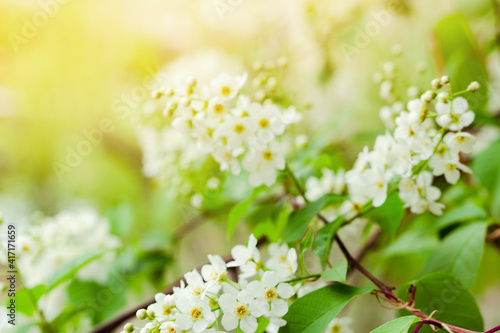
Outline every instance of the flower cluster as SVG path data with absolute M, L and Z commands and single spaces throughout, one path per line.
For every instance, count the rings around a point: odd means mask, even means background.
M 295 290 L 287 281 L 294 277 L 297 267 L 297 254 L 294 248 L 289 249 L 287 245 L 270 244 L 268 249 L 270 257 L 263 264 L 256 238 L 251 234 L 247 245 L 236 245 L 231 252 L 233 260 L 227 263 L 218 255 L 208 255 L 210 264 L 204 265 L 199 273 L 196 269 L 184 275 L 185 281 L 181 280 L 180 286 L 173 289 L 173 293 L 169 295 L 160 293 L 155 296 L 156 302 L 143 309 L 137 311 L 137 318 L 147 321 L 141 329 L 129 324 L 125 325 L 124 332 L 132 332 L 138 329 L 141 333 L 210 332 L 222 332 L 220 326 L 227 331 L 235 330 L 238 326 L 245 333 L 254 333 L 258 326 L 258 318 L 264 317 L 270 320 L 266 331 L 275 332 L 287 323 L 281 318 L 288 312 L 288 301 L 295 294 Z M 238 267 L 240 272 L 237 282 L 230 280 L 228 269 Z
M 250 173 L 249 180 L 250 184 L 255 187 L 265 184 L 269 186 L 274 183 L 277 175 L 276 170 L 281 170 L 285 168 L 284 152 L 280 140 L 287 127 L 299 121 L 301 117 L 296 111 L 294 107 L 283 108 L 267 100 L 262 103 L 253 101 L 246 95 L 240 93 L 247 79 L 247 75 L 235 76 L 221 74 L 206 84 L 200 84 L 192 77 L 173 87 L 163 88 L 153 93 L 165 106 L 163 113 L 170 121 L 175 134 L 173 140 L 188 147 L 195 145 L 198 149 L 195 156 L 190 156 L 189 159 L 209 154 L 220 164 L 221 171 L 229 171 L 235 174 L 239 174 L 242 168 Z M 163 139 L 166 145 L 172 132 L 167 131 Z
M 39 284 L 46 283 L 60 265 L 78 256 L 83 255 L 89 251 L 99 249 L 104 250 L 117 248 L 122 244 L 118 237 L 110 234 L 109 222 L 92 209 L 83 209 L 72 211 L 63 211 L 53 217 L 37 218 L 31 223 L 21 226 L 22 230 L 17 240 L 20 251 L 17 262 L 19 269 L 23 276 L 23 283 L 28 287 L 33 287 Z M 108 271 L 102 268 L 113 261 L 114 254 L 110 252 L 79 270 L 77 275 L 80 279 L 97 281 L 102 283 L 106 281 Z
M 449 184 L 455 184 L 460 177 L 460 172 L 471 173 L 471 169 L 460 162 L 460 153 L 472 153 L 475 138 L 472 134 L 462 131 L 474 121 L 474 113 L 468 109 L 468 104 L 465 98 L 459 96 L 462 92 L 453 94 L 449 84 L 450 80 L 446 75 L 432 81 L 433 90 L 426 91 L 420 97 L 409 101 L 405 109 L 402 105 L 391 109 L 394 115 L 395 128 L 393 133 L 386 132 L 376 138 L 373 150 L 365 147 L 358 157 L 353 168 L 344 174 L 334 176 L 331 171 L 325 172 L 321 180 L 313 178 L 307 182 L 307 196 L 316 198 L 325 193 L 334 192 L 340 193 L 344 180 L 346 185 L 349 198 L 339 209 L 339 213 L 344 214 L 349 218 L 357 215 L 366 203 L 371 202 L 374 207 L 381 206 L 386 200 L 389 193 L 398 189 L 400 198 L 413 213 L 421 213 L 428 211 L 441 216 L 444 205 L 438 202 L 442 192 L 433 183 L 435 176 L 443 176 Z M 476 92 L 479 85 L 474 81 L 465 92 Z

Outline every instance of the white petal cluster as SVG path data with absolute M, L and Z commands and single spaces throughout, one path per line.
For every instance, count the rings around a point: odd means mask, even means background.
M 269 320 L 272 327 L 278 328 L 287 324 L 282 318 L 288 311 L 289 300 L 295 293 L 295 289 L 285 281 L 292 279 L 297 269 L 297 255 L 295 249 L 290 249 L 286 245 L 271 244 L 268 251 L 272 254 L 267 260 L 265 266 L 261 261 L 256 238 L 251 234 L 247 245 L 236 245 L 231 252 L 234 260 L 227 263 L 218 255 L 208 255 L 210 263 L 202 267 L 201 274 L 196 270 L 186 273 L 179 287 L 173 288 L 173 294 L 167 295 L 160 293 L 155 296 L 155 303 L 137 312 L 137 318 L 147 321 L 142 328 L 136 328 L 142 333 L 159 332 L 163 333 L 182 332 L 222 332 L 221 327 L 228 332 L 239 328 L 246 333 L 252 333 L 256 331 L 258 324 L 258 318 L 263 316 Z M 229 280 L 227 267 L 238 267 L 240 271 L 238 282 Z M 127 332 L 132 332 L 128 327 Z
M 240 93 L 247 79 L 247 73 L 240 76 L 221 74 L 206 84 L 198 83 L 196 79 L 190 77 L 173 87 L 162 89 L 155 94 L 165 108 L 163 114 L 170 122 L 170 126 L 159 138 L 158 131 L 143 132 L 142 139 L 146 155 L 159 156 L 158 152 L 148 148 L 147 141 L 158 141 L 152 147 L 161 147 L 161 141 L 166 145 L 171 145 L 173 150 L 178 151 L 179 144 L 187 150 L 187 156 L 183 156 L 184 149 L 181 150 L 180 159 L 188 163 L 203 156 L 211 155 L 219 164 L 221 170 L 237 174 L 243 169 L 249 172 L 249 183 L 255 187 L 265 184 L 269 186 L 275 182 L 277 171 L 285 168 L 284 152 L 280 140 L 288 126 L 300 120 L 300 116 L 293 107 L 285 109 L 268 101 L 264 103 L 252 101 L 248 96 Z M 149 158 L 156 162 L 145 165 L 145 173 L 155 175 L 162 166 L 173 155 L 163 154 L 161 158 Z
M 335 176 L 331 171 L 323 171 L 323 179 L 311 177 L 306 183 L 308 199 L 314 200 L 326 193 L 339 193 L 344 181 L 350 198 L 339 207 L 337 212 L 349 218 L 355 217 L 366 203 L 371 202 L 374 207 L 379 207 L 385 202 L 391 189 L 399 189 L 399 197 L 414 214 L 428 211 L 441 216 L 444 205 L 436 201 L 441 197 L 441 191 L 433 185 L 434 176 L 443 176 L 448 183 L 454 184 L 459 180 L 461 172 L 472 173 L 471 169 L 460 162 L 460 153 L 472 153 L 475 140 L 474 136 L 462 130 L 471 124 L 474 118 L 474 113 L 468 109 L 468 102 L 462 97 L 455 97 L 449 92 L 436 94 L 432 91 L 426 91 L 421 97 L 408 101 L 405 111 L 393 106 L 390 111 L 382 112 L 387 122 L 394 117 L 394 132 L 378 136 L 372 151 L 367 147 L 359 154 L 353 168 L 346 173 L 343 180 L 335 179 L 343 174 Z
M 62 264 L 76 257 L 94 250 L 116 249 L 122 244 L 118 237 L 110 234 L 109 222 L 92 209 L 84 209 L 72 211 L 63 211 L 53 217 L 37 219 L 24 227 L 17 240 L 20 251 L 17 262 L 20 270 L 23 275 L 23 282 L 30 288 L 42 283 L 46 283 L 57 268 Z M 88 264 L 78 271 L 77 277 L 86 280 L 92 280 L 102 283 L 106 282 L 108 272 L 105 268 L 113 261 L 115 254 L 110 252 Z

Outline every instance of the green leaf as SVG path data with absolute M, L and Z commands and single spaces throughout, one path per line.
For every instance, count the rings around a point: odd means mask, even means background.
M 476 302 L 473 297 L 462 283 L 455 277 L 448 273 L 431 273 L 414 282 L 416 286 L 415 301 L 415 307 L 421 310 L 421 312 L 428 315 L 437 310 L 434 314 L 433 318 L 449 324 L 468 329 L 482 332 L 484 328 L 482 316 Z M 407 290 L 409 285 L 402 286 L 398 293 L 399 298 L 407 301 Z M 433 333 L 431 328 L 425 325 L 418 333 Z M 405 310 L 399 311 L 403 315 L 412 314 Z
M 301 241 L 300 246 L 301 244 L 302 253 L 303 253 L 312 246 L 313 236 L 313 232 L 311 227 Z
M 421 320 L 413 315 L 409 315 L 411 316 L 406 316 L 398 318 L 386 323 L 379 327 L 371 331 L 370 333 L 407 333 L 409 328 L 415 323 Z
M 397 193 L 392 193 L 387 199 L 382 206 L 373 209 L 373 210 L 366 214 L 366 217 L 378 223 L 385 232 L 392 238 L 395 234 L 402 220 L 404 213 L 403 203 L 400 199 Z
M 486 229 L 486 222 L 480 222 L 462 226 L 447 236 L 435 251 L 420 272 L 419 277 L 434 272 L 447 272 L 455 275 L 470 290 L 475 280 L 483 252 Z
M 93 281 L 81 281 L 77 279 L 72 280 L 66 289 L 68 298 L 72 305 L 71 309 L 82 309 L 74 313 L 68 313 L 68 319 L 79 312 L 86 312 L 89 317 L 93 318 L 93 322 L 97 324 L 109 318 L 123 307 L 126 303 L 126 288 L 124 281 L 117 280 L 116 276 L 106 285 L 101 285 Z M 62 322 L 67 318 L 63 318 Z
M 74 276 L 78 271 L 81 268 L 94 260 L 99 258 L 105 253 L 109 250 L 94 250 L 73 258 L 65 262 L 57 268 L 49 280 L 47 287 L 47 292 L 51 290 L 60 284 L 74 277 Z
M 485 188 L 489 191 L 491 200 L 490 205 L 492 215 L 498 219 L 500 219 L 500 140 L 497 140 L 475 157 L 472 167 L 474 175 Z
M 346 260 L 342 259 L 337 265 L 330 269 L 326 270 L 321 274 L 321 278 L 325 281 L 330 281 L 345 282 L 347 273 L 348 264 Z
M 322 265 L 323 269 L 325 268 L 334 238 L 338 230 L 344 221 L 344 217 L 339 217 L 333 222 L 326 225 L 317 232 L 313 245 L 313 252 L 320 258 Z
M 469 221 L 474 220 L 479 220 L 486 219 L 487 215 L 486 211 L 472 202 L 468 202 L 460 206 L 445 213 L 436 223 L 433 229 L 441 229 L 448 226 L 456 223 Z
M 232 208 L 229 214 L 228 220 L 227 235 L 228 239 L 232 235 L 237 225 L 242 218 L 245 214 L 258 195 L 267 187 L 261 186 L 256 188 L 255 188 L 251 196 L 247 199 L 239 203 Z
M 420 230 L 408 230 L 399 236 L 381 252 L 380 256 L 385 259 L 391 257 L 403 256 L 407 255 L 428 253 L 434 251 L 439 244 L 437 236 Z
M 325 205 L 334 203 L 336 201 L 340 201 L 345 199 L 337 195 L 328 194 L 315 201 L 309 203 L 305 206 L 295 211 L 290 215 L 287 226 L 286 225 L 284 236 L 282 241 L 286 243 L 296 241 L 303 237 L 311 220 L 322 210 Z
M 111 208 L 106 212 L 106 216 L 110 223 L 111 231 L 112 233 L 120 236 L 124 236 L 128 232 L 132 226 L 134 221 L 134 214 L 133 209 L 130 204 L 126 203 L 121 203 L 115 207 Z
M 45 294 L 46 290 L 45 285 L 38 285 L 32 288 L 23 288 L 17 291 L 15 297 L 16 303 L 16 308 L 19 312 L 31 317 L 34 313 L 36 309 L 34 302 L 37 303 L 40 298 Z M 10 298 L 8 298 L 5 306 L 9 306 L 10 302 Z
M 262 316 L 263 317 L 261 317 L 257 319 L 258 323 L 258 325 L 257 329 L 255 333 L 264 333 L 270 321 L 266 318 Z
M 288 312 L 283 319 L 287 321 L 287 325 L 279 329 L 279 333 L 315 333 L 322 332 L 327 326 L 338 314 L 353 297 L 368 293 L 374 289 L 370 287 L 355 287 L 343 284 L 329 285 L 307 294 L 296 301 L 291 305 Z

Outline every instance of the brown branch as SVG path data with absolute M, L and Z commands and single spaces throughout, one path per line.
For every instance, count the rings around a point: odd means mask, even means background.
M 108 322 L 102 324 L 93 329 L 91 333 L 108 333 L 122 324 L 128 319 L 134 316 L 136 312 L 140 309 L 147 308 L 151 304 L 155 302 L 154 297 L 138 305 L 133 308 L 128 310 L 116 317 L 112 319 Z M 179 279 L 171 284 L 165 289 L 162 292 L 165 294 L 173 294 L 173 288 L 179 286 L 180 282 L 183 278 L 179 278 Z M 223 258 L 226 263 L 232 260 L 232 257 L 229 255 Z M 196 269 L 199 271 L 203 265 L 201 265 Z

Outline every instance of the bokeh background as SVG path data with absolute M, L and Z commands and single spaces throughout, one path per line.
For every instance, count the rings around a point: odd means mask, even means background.
M 112 233 L 120 238 L 124 249 L 119 258 L 128 289 L 110 305 L 109 310 L 100 320 L 104 320 L 143 300 L 182 273 L 204 262 L 206 253 L 226 253 L 231 246 L 245 240 L 248 234 L 246 227 L 241 225 L 229 243 L 225 238 L 225 220 L 208 217 L 202 222 L 184 227 L 197 210 L 167 194 L 168 185 L 144 175 L 134 113 L 142 104 L 134 96 L 169 63 L 180 60 L 185 67 L 213 56 L 232 59 L 242 68 L 251 70 L 253 62 L 275 62 L 283 56 L 289 60 L 282 82 L 293 102 L 304 115 L 302 132 L 344 145 L 345 160 L 352 160 L 360 149 L 385 129 L 378 113 L 383 103 L 372 77 L 385 61 L 394 59 L 394 44 L 400 45 L 403 54 L 395 60 L 407 81 L 426 86 L 434 76 L 445 73 L 442 51 L 436 28 L 444 18 L 454 17 L 468 24 L 467 36 L 447 36 L 450 40 L 463 37 L 472 41 L 474 57 L 486 70 L 490 84 L 478 104 L 485 115 L 500 110 L 497 80 L 500 73 L 500 56 L 497 45 L 498 27 L 495 15 L 495 0 L 450 0 L 446 1 L 376 0 L 331 1 L 323 0 L 151 0 L 147 1 L 127 0 L 0 0 L 0 208 L 6 221 L 20 221 L 36 212 L 51 216 L 71 207 L 91 206 L 110 221 Z M 368 311 L 374 304 L 355 304 L 349 311 L 362 314 L 363 321 L 354 323 L 355 332 L 366 332 L 393 315 L 384 310 Z M 76 160 L 73 167 L 61 169 L 69 154 L 86 138 L 85 134 L 99 129 L 104 120 L 107 130 L 82 158 Z M 500 297 L 498 285 L 485 291 L 478 286 L 480 306 L 484 312 L 487 327 L 499 319 L 497 309 L 491 307 Z

